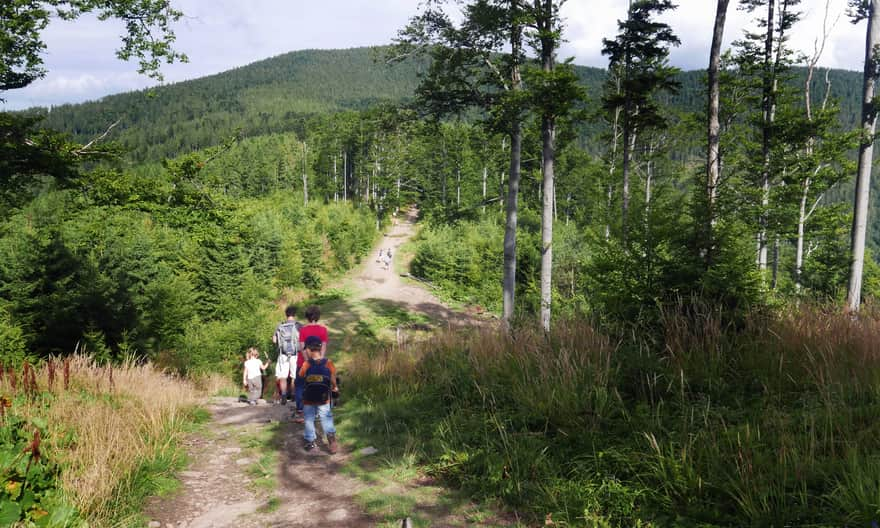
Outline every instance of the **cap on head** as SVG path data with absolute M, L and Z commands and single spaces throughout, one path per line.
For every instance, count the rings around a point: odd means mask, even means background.
M 308 336 L 305 340 L 305 348 L 312 350 L 320 350 L 322 346 L 322 342 L 320 338 L 316 336 Z

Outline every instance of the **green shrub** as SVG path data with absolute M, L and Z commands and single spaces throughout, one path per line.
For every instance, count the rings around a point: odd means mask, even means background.
M 6 409 L 7 400 L 0 398 L 0 526 L 11 526 L 20 522 L 28 526 L 63 528 L 82 524 L 75 509 L 66 502 L 58 485 L 60 469 L 56 463 L 43 454 L 40 445 L 47 435 L 47 424 L 39 418 L 25 419 L 10 413 Z

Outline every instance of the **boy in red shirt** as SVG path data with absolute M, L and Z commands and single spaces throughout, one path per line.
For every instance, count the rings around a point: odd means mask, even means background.
M 299 377 L 304 378 L 305 384 L 303 396 L 305 424 L 304 431 L 304 447 L 307 451 L 315 448 L 316 433 L 314 421 L 316 417 L 320 418 L 323 431 L 327 435 L 328 449 L 331 454 L 335 454 L 338 450 L 338 446 L 331 408 L 331 392 L 337 392 L 338 388 L 336 384 L 336 370 L 334 364 L 327 358 L 322 357 L 322 350 L 325 345 L 317 336 L 309 336 L 304 343 L 309 357 L 299 371 Z
M 316 305 L 312 305 L 307 307 L 304 313 L 308 323 L 299 328 L 299 332 L 300 350 L 305 350 L 306 340 L 310 337 L 315 337 L 321 340 L 321 346 L 320 350 L 322 358 L 326 356 L 326 352 L 328 339 L 328 333 L 327 328 L 317 323 L 320 318 L 320 308 Z M 294 381 L 294 388 L 296 407 L 294 423 L 304 423 L 303 412 L 303 393 L 305 386 L 305 380 L 300 377 L 299 373 L 304 363 L 304 354 L 297 355 L 297 365 L 296 369 L 297 375 Z

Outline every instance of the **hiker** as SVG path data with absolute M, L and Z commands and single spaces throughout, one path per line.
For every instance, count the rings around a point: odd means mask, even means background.
M 299 350 L 304 351 L 306 339 L 311 336 L 317 337 L 321 342 L 321 358 L 325 357 L 328 338 L 327 328 L 322 325 L 318 324 L 320 317 L 320 308 L 316 305 L 311 305 L 305 309 L 305 316 L 307 320 L 307 324 L 302 326 L 299 330 Z M 304 423 L 303 412 L 303 398 L 302 396 L 305 385 L 305 381 L 299 374 L 305 359 L 305 354 L 298 354 L 296 370 L 297 375 L 294 381 L 294 388 L 296 404 L 296 410 L 294 414 L 294 423 Z
M 289 305 L 285 310 L 286 320 L 278 325 L 271 339 L 278 349 L 278 355 L 275 368 L 276 388 L 280 403 L 284 406 L 291 397 L 289 379 L 291 375 L 291 361 L 297 361 L 296 357 L 300 348 L 299 341 L 299 329 L 302 325 L 295 320 L 296 310 L 295 305 Z
M 390 269 L 391 264 L 392 260 L 392 254 L 390 249 L 389 248 L 386 252 L 384 260 L 385 269 L 387 270 Z
M 319 337 L 313 335 L 306 337 L 305 348 L 309 358 L 300 369 L 299 376 L 305 380 L 305 385 L 303 396 L 305 425 L 304 430 L 304 449 L 308 451 L 316 447 L 315 417 L 320 418 L 322 429 L 327 438 L 328 450 L 332 455 L 338 451 L 338 446 L 331 408 L 331 393 L 338 393 L 338 387 L 336 383 L 336 369 L 332 361 L 322 355 L 322 351 L 326 345 Z
M 263 372 L 269 365 L 268 360 L 264 363 L 259 360 L 259 351 L 254 347 L 250 347 L 247 353 L 247 359 L 244 363 L 243 376 L 243 387 L 248 391 L 247 400 L 249 405 L 256 405 L 262 393 L 262 376 Z
M 380 247 L 376 261 L 378 263 L 382 263 L 383 261 L 383 251 Z

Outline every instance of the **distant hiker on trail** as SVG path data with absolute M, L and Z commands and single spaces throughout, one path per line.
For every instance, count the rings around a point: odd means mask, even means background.
M 392 254 L 390 249 L 389 248 L 386 252 L 384 259 L 384 266 L 386 270 L 390 269 L 391 264 L 392 260 Z
M 328 338 L 328 333 L 327 328 L 322 325 L 318 324 L 320 317 L 320 308 L 316 305 L 311 305 L 305 309 L 305 316 L 308 323 L 299 329 L 299 334 L 300 350 L 304 351 L 307 338 L 313 336 L 319 339 L 321 343 L 321 357 L 325 357 L 326 353 Z M 294 417 L 294 422 L 299 423 L 303 423 L 303 393 L 305 386 L 305 380 L 298 376 L 305 359 L 305 354 L 298 354 L 297 359 L 297 376 L 294 382 L 296 405 L 296 409 Z
M 305 421 L 304 434 L 304 447 L 307 451 L 315 448 L 316 432 L 314 423 L 316 416 L 320 419 L 323 431 L 327 438 L 328 450 L 332 455 L 338 451 L 338 446 L 331 408 L 331 392 L 338 393 L 338 387 L 336 381 L 336 369 L 332 361 L 327 358 L 323 357 L 322 350 L 327 345 L 316 336 L 308 336 L 304 344 L 310 358 L 302 365 L 298 375 L 305 380 L 305 387 L 303 395 Z
M 286 320 L 279 324 L 271 339 L 276 346 L 278 351 L 275 369 L 276 387 L 279 402 L 283 405 L 291 398 L 289 380 L 291 376 L 291 362 L 297 361 L 298 352 L 300 348 L 299 337 L 299 329 L 302 325 L 295 320 L 296 310 L 295 305 L 289 305 L 285 310 Z
M 262 373 L 269 365 L 268 360 L 264 363 L 259 360 L 259 352 L 255 347 L 250 347 L 247 353 L 247 359 L 244 363 L 243 376 L 243 385 L 248 393 L 247 397 L 249 405 L 256 405 L 262 393 Z
M 380 247 L 379 252 L 376 261 L 378 263 L 382 263 L 383 259 L 383 251 Z

